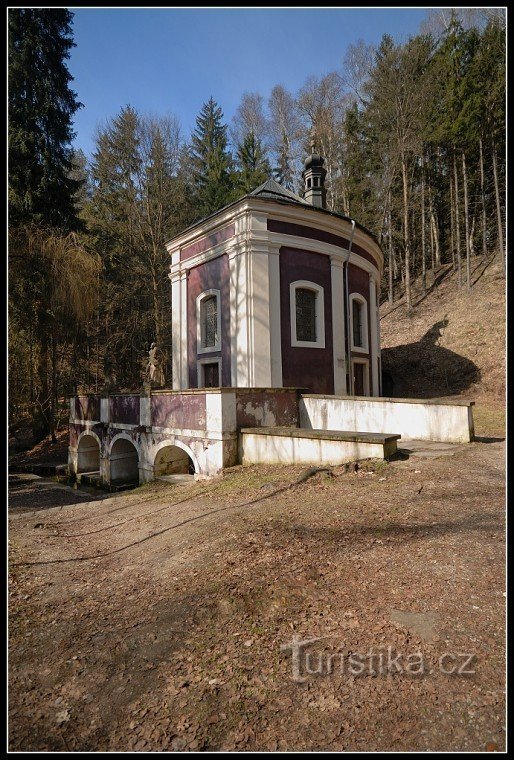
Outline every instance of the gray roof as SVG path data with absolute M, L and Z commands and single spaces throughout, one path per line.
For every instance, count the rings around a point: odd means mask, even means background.
M 268 179 L 268 180 L 248 194 L 253 197 L 255 196 L 276 199 L 285 199 L 309 206 L 311 205 L 299 196 L 295 194 L 271 178 Z
M 196 221 L 180 233 L 180 235 L 193 229 L 200 224 L 242 201 L 244 198 L 253 197 L 268 199 L 287 204 L 297 204 L 308 208 L 313 211 L 330 215 L 351 222 L 355 220 L 341 213 L 329 210 L 325 208 L 314 206 L 284 187 L 270 177 L 267 181 L 249 193 L 228 204 L 224 207 L 199 220 Z M 355 221 L 356 227 L 362 230 L 378 243 L 377 236 L 372 232 L 361 224 Z

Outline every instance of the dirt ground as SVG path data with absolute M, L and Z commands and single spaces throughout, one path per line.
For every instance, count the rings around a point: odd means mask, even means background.
M 504 441 L 497 435 L 441 451 L 406 453 L 395 462 L 365 462 L 354 472 L 340 468 L 318 473 L 299 467 L 236 467 L 214 481 L 179 484 L 156 482 L 124 494 L 95 497 L 30 476 L 11 476 L 10 521 L 10 749 L 36 751 L 262 750 L 483 751 L 505 748 L 504 661 L 505 566 L 504 551 Z M 290 650 L 293 637 L 310 644 Z M 385 665 L 389 656 L 400 657 L 399 665 Z

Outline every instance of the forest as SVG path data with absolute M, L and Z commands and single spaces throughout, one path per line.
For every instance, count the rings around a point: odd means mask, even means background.
M 301 171 L 313 131 L 327 170 L 327 208 L 358 220 L 376 236 L 386 258 L 381 298 L 412 312 L 411 282 L 419 276 L 428 289 L 438 265 L 452 263 L 458 287 L 471 290 L 472 256 L 501 256 L 505 273 L 506 70 L 506 36 L 504 10 L 483 8 L 466 15 L 462 9 L 432 11 L 416 36 L 400 43 L 385 34 L 377 48 L 358 40 L 341 56 L 341 67 L 321 77 L 309 77 L 296 93 L 277 83 L 269 93 L 244 92 L 232 121 L 224 120 L 222 92 L 205 99 L 192 134 L 186 134 L 173 112 L 172 91 L 159 116 L 140 113 L 129 104 L 98 126 L 91 158 L 74 149 L 73 116 L 81 108 L 68 64 L 73 42 L 73 13 L 65 9 L 9 9 L 8 141 L 9 281 L 9 420 L 11 428 L 30 423 L 35 440 L 52 435 L 67 418 L 67 396 L 77 392 L 139 390 L 151 341 L 155 341 L 162 352 L 167 387 L 171 385 L 171 292 L 165 243 L 191 224 L 250 192 L 270 176 L 301 195 Z

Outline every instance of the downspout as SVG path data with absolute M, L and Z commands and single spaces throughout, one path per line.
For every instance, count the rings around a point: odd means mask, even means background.
M 352 225 L 352 229 L 348 249 L 348 254 L 344 263 L 345 269 L 345 285 L 346 307 L 346 334 L 347 356 L 348 366 L 349 390 L 348 388 L 349 395 L 353 395 L 353 377 L 351 359 L 350 323 L 349 293 L 348 280 L 348 267 L 352 246 L 355 228 L 355 220 L 351 219 Z

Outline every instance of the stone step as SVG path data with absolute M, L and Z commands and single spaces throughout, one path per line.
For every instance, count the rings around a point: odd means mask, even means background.
M 334 466 L 348 462 L 371 458 L 387 459 L 397 452 L 397 441 L 402 436 L 398 434 L 345 431 L 331 431 L 316 429 L 277 427 L 241 428 L 241 451 L 243 464 L 305 464 Z

